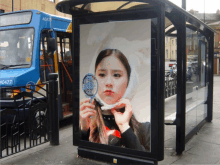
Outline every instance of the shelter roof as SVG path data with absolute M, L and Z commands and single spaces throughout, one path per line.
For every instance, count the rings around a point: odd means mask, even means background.
M 201 20 L 185 10 L 177 6 L 171 2 L 167 0 L 141 0 L 129 1 L 123 0 L 125 1 L 119 0 L 63 0 L 56 5 L 56 9 L 61 12 L 68 14 L 72 14 L 73 17 L 81 16 L 86 15 L 91 15 L 94 13 L 113 12 L 133 10 L 142 10 L 152 8 L 156 6 L 163 5 L 165 5 L 165 11 L 169 13 L 173 10 L 177 11 L 177 12 L 185 15 L 186 17 L 186 21 L 190 23 L 195 24 L 197 28 L 199 25 L 202 29 L 206 28 L 212 31 L 212 32 L 216 32 L 213 29 L 203 22 Z M 170 25 L 166 25 L 166 27 L 168 26 Z

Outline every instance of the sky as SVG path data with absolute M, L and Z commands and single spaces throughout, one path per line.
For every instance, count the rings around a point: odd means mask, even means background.
M 186 0 L 186 10 L 189 11 L 191 9 L 198 11 L 200 12 L 198 13 L 204 13 L 204 5 L 205 7 L 205 13 L 216 13 L 217 9 L 220 9 L 220 0 Z M 182 7 L 182 0 L 168 0 L 170 1 L 177 5 L 178 6 Z

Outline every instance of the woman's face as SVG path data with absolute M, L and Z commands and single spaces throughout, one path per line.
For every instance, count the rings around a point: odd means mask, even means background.
M 128 77 L 127 72 L 124 66 L 118 58 L 113 55 L 112 55 L 103 59 L 98 65 L 96 69 L 96 79 L 97 77 L 99 87 L 98 88 L 98 93 L 100 97 L 104 102 L 108 104 L 112 104 L 116 103 L 119 99 L 121 99 L 125 92 L 127 87 L 128 81 Z

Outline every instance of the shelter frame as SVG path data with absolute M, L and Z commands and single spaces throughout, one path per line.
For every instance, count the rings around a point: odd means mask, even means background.
M 154 109 L 154 111 L 151 110 L 151 128 L 153 129 L 151 132 L 151 153 L 127 149 L 109 146 L 103 146 L 103 145 L 80 140 L 79 125 L 79 111 L 74 111 L 74 116 L 73 139 L 73 144 L 79 146 L 78 151 L 79 155 L 87 156 L 91 156 L 90 158 L 96 158 L 99 154 L 101 159 L 106 160 L 110 159 L 112 163 L 112 157 L 117 158 L 117 162 L 123 161 L 125 163 L 127 159 L 130 163 L 131 159 L 125 158 L 125 155 L 129 155 L 129 157 L 134 157 L 138 160 L 144 159 L 145 164 L 147 160 L 153 160 L 150 164 L 155 162 L 153 161 L 161 160 L 163 159 L 164 145 L 164 137 L 159 135 L 164 134 L 164 121 L 163 123 L 164 116 L 163 107 L 159 107 L 158 105 L 163 106 L 164 99 L 163 96 L 163 83 L 164 77 L 158 73 L 160 73 L 159 69 L 165 68 L 161 65 L 159 65 L 160 60 L 164 61 L 162 54 L 164 49 L 160 49 L 159 46 L 163 47 L 164 42 L 160 40 L 159 41 L 160 35 L 163 39 L 164 32 L 157 27 L 158 34 L 157 38 L 158 50 L 158 56 L 151 54 L 152 62 L 151 67 L 154 69 L 151 71 L 155 73 L 154 78 L 157 82 L 161 82 L 161 87 L 158 86 L 160 83 L 154 83 L 152 87 L 151 87 L 153 98 L 157 98 L 151 100 L 152 109 Z M 80 43 L 79 38 L 79 26 L 82 24 L 97 23 L 113 21 L 121 21 L 142 19 L 157 18 L 159 26 L 160 28 L 163 24 L 163 20 L 161 14 L 158 10 L 153 9 L 148 11 L 139 11 L 135 13 L 130 11 L 122 14 L 121 12 L 116 14 L 116 13 L 106 15 L 102 14 L 92 16 L 82 17 L 74 17 L 73 20 L 74 25 L 73 34 L 74 35 L 73 40 L 74 48 L 72 53 L 74 54 L 74 72 L 75 84 L 72 86 L 77 87 L 72 91 L 77 92 L 73 95 L 76 96 L 79 92 L 79 74 L 80 70 L 79 61 L 80 57 L 79 52 L 79 47 Z M 74 109 L 79 109 L 79 99 L 78 102 L 74 102 Z M 119 153 L 127 153 L 120 156 Z M 154 89 L 158 89 L 161 88 L 161 90 L 152 90 Z M 160 98 L 160 105 L 158 103 Z M 136 163 L 135 159 L 132 160 Z M 158 138 L 152 138 L 156 136 Z M 153 130 L 157 127 L 158 129 Z M 110 152 L 112 154 L 110 157 Z M 159 54 L 161 55 L 159 58 Z M 161 109 L 161 111 L 158 110 Z
M 121 6 L 116 10 L 108 11 L 94 12 L 86 8 L 90 3 L 107 2 L 112 2 L 109 0 L 65 0 L 58 3 L 55 9 L 65 13 L 72 14 L 73 26 L 72 41 L 73 70 L 74 76 L 73 88 L 75 99 L 74 97 L 73 128 L 73 144 L 79 146 L 78 151 L 81 156 L 112 162 L 112 158 L 118 158 L 118 163 L 136 161 L 139 159 L 144 160 L 150 160 L 153 162 L 144 162 L 150 164 L 156 163 L 160 160 L 163 160 L 164 154 L 164 74 L 165 68 L 164 64 L 165 56 L 165 35 L 164 31 L 165 17 L 169 18 L 175 27 L 177 40 L 177 68 L 178 72 L 177 77 L 177 103 L 176 122 L 174 123 L 176 126 L 176 153 L 181 154 L 185 149 L 185 144 L 197 131 L 206 121 L 211 122 L 212 118 L 213 90 L 213 51 L 214 33 L 215 31 L 189 13 L 168 1 L 158 0 L 140 0 L 137 2 L 150 4 L 150 6 L 142 5 L 125 10 L 121 10 L 125 4 Z M 103 22 L 120 21 L 142 19 L 150 18 L 157 15 L 158 21 L 157 51 L 157 56 L 152 55 L 152 59 L 156 58 L 155 65 L 153 62 L 151 67 L 156 70 L 157 81 L 156 88 L 151 87 L 155 93 L 155 103 L 150 105 L 155 107 L 156 111 L 151 111 L 152 130 L 157 130 L 152 135 L 151 152 L 143 154 L 136 151 L 128 150 L 107 146 L 103 150 L 103 145 L 98 144 L 94 144 L 80 140 L 79 123 L 79 71 L 79 50 L 80 45 L 79 36 L 79 26 L 82 24 L 99 23 Z M 189 22 L 205 36 L 208 42 L 208 57 L 207 72 L 209 83 L 208 87 L 207 110 L 207 117 L 192 130 L 187 136 L 185 135 L 186 117 L 186 39 L 186 22 Z M 80 4 L 84 4 L 80 8 L 76 7 Z M 131 160 L 126 156 L 132 156 Z M 121 1 L 119 0 L 115 0 L 114 2 Z M 126 4 L 134 2 L 130 1 Z

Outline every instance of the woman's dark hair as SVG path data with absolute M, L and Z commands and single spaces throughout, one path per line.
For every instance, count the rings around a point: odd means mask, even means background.
M 124 54 L 120 51 L 116 49 L 104 49 L 106 50 L 102 50 L 99 54 L 96 60 L 95 67 L 95 72 L 97 68 L 97 67 L 102 60 L 107 57 L 112 55 L 112 54 L 116 56 L 121 62 L 124 66 L 127 72 L 128 77 L 128 81 L 129 81 L 131 72 L 131 69 L 128 61 Z

